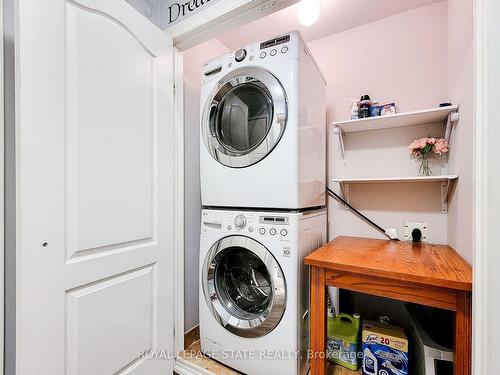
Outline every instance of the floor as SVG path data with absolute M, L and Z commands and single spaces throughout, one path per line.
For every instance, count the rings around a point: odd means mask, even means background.
M 181 355 L 182 358 L 201 367 L 214 373 L 218 375 L 239 375 L 242 374 L 225 366 L 207 357 L 202 354 L 200 344 L 200 340 L 197 340 L 190 345 Z
M 210 371 L 215 374 L 220 375 L 241 375 L 241 373 L 236 371 L 221 364 L 207 357 L 202 354 L 199 340 L 195 340 L 181 355 L 182 358 L 203 368 Z M 328 375 L 361 375 L 361 370 L 354 371 L 329 363 L 328 370 Z

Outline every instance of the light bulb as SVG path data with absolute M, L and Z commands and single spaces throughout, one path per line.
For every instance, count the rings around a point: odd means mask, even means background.
M 298 10 L 298 18 L 300 23 L 306 26 L 310 26 L 316 22 L 320 15 L 321 9 L 320 0 L 303 0 L 299 3 Z

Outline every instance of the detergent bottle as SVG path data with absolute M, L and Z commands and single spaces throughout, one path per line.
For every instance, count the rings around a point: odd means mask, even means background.
M 359 367 L 358 354 L 359 347 L 360 319 L 360 314 L 354 314 L 353 315 L 342 313 L 335 317 L 329 316 L 327 320 L 327 358 L 331 361 L 342 366 L 356 371 Z

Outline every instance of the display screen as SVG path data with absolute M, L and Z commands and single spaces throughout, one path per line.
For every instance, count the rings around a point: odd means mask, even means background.
M 261 42 L 260 49 L 265 49 L 274 46 L 289 42 L 290 40 L 290 35 L 286 35 L 286 36 L 279 37 L 262 43 Z
M 288 218 L 284 217 L 277 217 L 264 216 L 260 217 L 260 222 L 266 224 L 288 224 Z

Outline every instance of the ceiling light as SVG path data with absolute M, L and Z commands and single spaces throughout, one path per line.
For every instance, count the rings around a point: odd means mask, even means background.
M 303 0 L 299 3 L 298 10 L 298 18 L 300 23 L 306 26 L 310 26 L 316 22 L 320 15 L 321 8 L 320 4 L 320 0 Z

